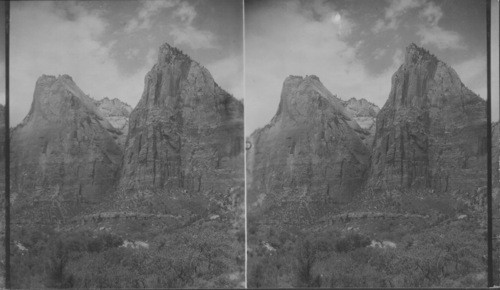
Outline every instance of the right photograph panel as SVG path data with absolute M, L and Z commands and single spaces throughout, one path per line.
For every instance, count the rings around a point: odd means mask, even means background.
M 487 80 L 486 1 L 463 0 L 453 1 L 249 1 L 245 2 L 246 63 L 245 110 L 248 254 L 247 282 L 250 287 L 487 287 L 487 190 L 488 134 L 486 102 Z

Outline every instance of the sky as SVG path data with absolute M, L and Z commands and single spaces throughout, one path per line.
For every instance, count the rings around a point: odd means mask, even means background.
M 243 31 L 242 2 L 231 0 L 192 1 L 178 0 L 142 1 L 27 1 L 11 2 L 10 49 L 10 103 L 11 125 L 15 126 L 27 115 L 32 101 L 35 82 L 42 74 L 57 75 L 68 74 L 85 93 L 96 99 L 101 99 L 105 97 L 121 99 L 133 107 L 138 103 L 144 88 L 144 77 L 156 61 L 159 46 L 166 42 L 180 49 L 209 70 L 218 84 L 224 89 L 239 99 L 243 99 Z
M 250 135 L 255 129 L 265 126 L 272 118 L 276 112 L 284 79 L 290 75 L 317 75 L 327 89 L 344 100 L 354 97 L 367 99 L 382 108 L 390 93 L 391 77 L 403 62 L 405 47 L 412 42 L 425 48 L 456 70 L 464 84 L 483 98 L 487 96 L 486 45 L 486 6 L 483 1 L 471 0 L 400 0 L 396 1 L 380 0 L 310 0 L 306 1 L 292 0 L 250 0 L 245 3 L 245 135 Z M 498 109 L 492 117 L 498 120 Z

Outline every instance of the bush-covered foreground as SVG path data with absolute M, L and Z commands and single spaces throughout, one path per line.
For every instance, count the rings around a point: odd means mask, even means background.
M 243 278 L 244 261 L 243 257 L 244 233 L 234 232 L 224 223 L 217 221 L 208 221 L 201 224 L 196 224 L 171 232 L 149 233 L 150 239 L 139 245 L 124 247 L 125 238 L 102 228 L 73 230 L 66 232 L 56 232 L 50 228 L 26 229 L 17 231 L 12 244 L 13 253 L 11 265 L 12 283 L 13 288 L 40 288 L 44 287 L 57 288 L 152 288 L 179 287 L 201 288 L 238 287 Z
M 450 220 L 433 224 L 420 220 L 390 220 L 366 221 L 332 225 L 320 230 L 309 228 L 280 228 L 268 225 L 257 224 L 257 218 L 249 217 L 249 254 L 248 287 L 426 287 L 486 287 L 486 237 L 473 220 Z

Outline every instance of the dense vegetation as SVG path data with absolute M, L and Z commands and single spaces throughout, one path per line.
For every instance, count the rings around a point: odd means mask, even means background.
M 97 228 L 93 230 L 86 229 L 56 232 L 50 228 L 24 229 L 18 232 L 12 245 L 14 251 L 12 259 L 12 279 L 14 288 L 67 288 L 71 287 L 86 288 L 109 288 L 200 287 L 237 287 L 243 276 L 244 259 L 242 257 L 245 233 L 228 230 L 227 223 L 220 221 L 207 221 L 179 229 L 175 233 L 159 231 L 153 234 L 149 228 L 148 246 L 123 247 L 124 239 L 119 235 Z M 15 243 L 19 243 L 25 250 L 18 247 Z
M 478 231 L 476 222 L 465 219 L 461 220 L 453 219 L 437 223 L 417 219 L 401 220 L 384 220 L 356 222 L 337 224 L 321 230 L 294 227 L 280 228 L 276 226 L 257 224 L 257 217 L 249 217 L 249 256 L 248 283 L 249 287 L 417 287 L 484 287 L 486 283 L 486 236 Z M 378 248 L 369 246 L 373 240 L 393 242 L 397 247 Z

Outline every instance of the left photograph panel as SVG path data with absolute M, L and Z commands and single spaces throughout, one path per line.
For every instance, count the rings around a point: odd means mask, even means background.
M 12 288 L 232 288 L 245 286 L 245 251 L 243 81 L 242 1 L 227 0 L 203 1 L 162 1 L 26 1 L 10 3 L 10 160 L 11 206 L 10 273 Z M 0 90 L 4 88 L 1 82 L 3 71 L 0 67 Z M 0 91 L 0 105 L 5 103 Z

